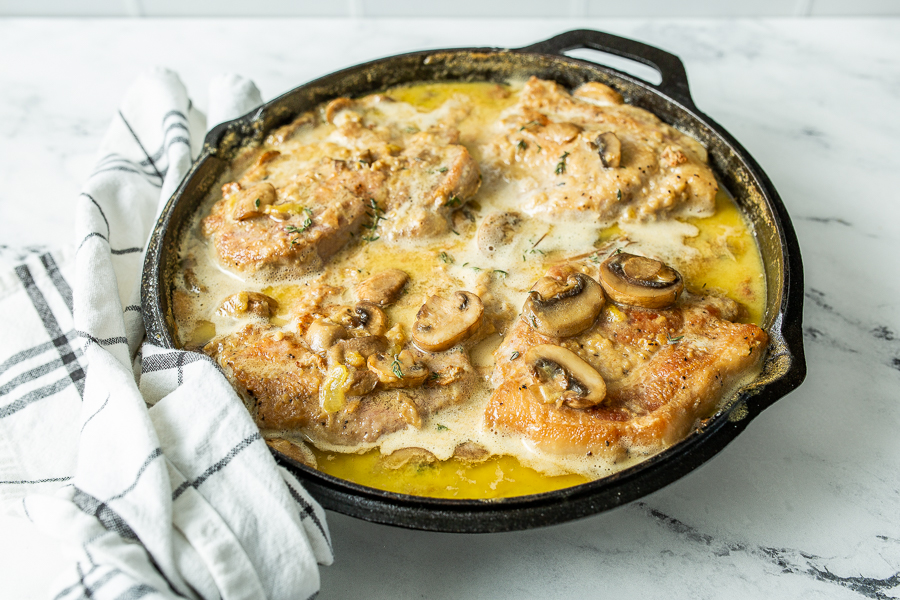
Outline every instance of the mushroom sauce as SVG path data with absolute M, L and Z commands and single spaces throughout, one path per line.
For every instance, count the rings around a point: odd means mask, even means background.
M 392 89 L 356 100 L 338 99 L 273 132 L 265 142 L 240 154 L 203 206 L 180 244 L 181 265 L 172 302 L 178 345 L 215 356 L 246 403 L 270 445 L 293 458 L 339 478 L 394 492 L 452 498 L 493 498 L 545 492 L 609 475 L 644 459 L 676 441 L 665 434 L 652 443 L 625 435 L 613 440 L 616 453 L 546 443 L 531 425 L 504 429 L 492 406 L 505 406 L 498 392 L 512 376 L 542 392 L 542 409 L 580 416 L 605 407 L 629 372 L 666 350 L 694 344 L 691 356 L 708 341 L 670 326 L 660 346 L 652 341 L 636 350 L 606 345 L 632 362 L 613 374 L 584 352 L 586 345 L 606 342 L 590 332 L 626 317 L 669 313 L 672 299 L 631 306 L 601 279 L 602 268 L 619 254 L 627 270 L 648 270 L 679 285 L 668 292 L 680 311 L 697 306 L 728 324 L 762 324 L 766 296 L 764 272 L 752 228 L 706 168 L 704 148 L 600 85 L 571 93 L 534 81 L 508 83 L 428 83 Z M 686 416 L 678 436 L 712 413 L 740 382 L 756 374 L 765 343 L 721 381 L 708 403 Z M 536 294 L 540 282 L 562 287 L 558 315 L 544 314 L 552 293 Z M 562 303 L 587 285 L 600 296 L 587 308 Z M 264 396 L 292 406 L 305 402 L 306 416 L 292 422 L 295 408 L 266 411 Z M 604 388 L 585 392 L 585 378 L 561 363 L 572 359 Z M 390 418 L 368 408 L 367 401 L 392 408 Z M 523 331 L 541 338 L 514 348 Z M 540 330 L 561 317 L 565 331 Z M 343 433 L 354 418 L 364 421 L 353 434 Z M 303 376 L 278 379 L 288 366 Z M 608 190 L 602 176 L 621 175 Z M 580 324 L 570 322 L 577 310 L 586 311 Z M 256 363 L 241 362 L 252 346 Z M 525 94 L 539 95 L 540 102 L 528 105 Z M 639 164 L 649 152 L 658 163 Z M 344 202 L 332 215 L 327 203 Z M 647 414 L 628 405 L 626 415 Z M 379 168 L 389 179 L 371 179 Z

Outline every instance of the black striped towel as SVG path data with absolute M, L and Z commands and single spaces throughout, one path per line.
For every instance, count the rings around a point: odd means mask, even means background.
M 201 355 L 155 347 L 145 342 L 140 310 L 140 277 L 145 243 L 159 211 L 179 183 L 203 141 L 204 117 L 193 108 L 177 75 L 159 69 L 143 76 L 130 88 L 101 145 L 101 158 L 75 204 L 75 249 L 69 252 L 3 249 L 0 258 L 0 322 L 0 501 L 67 545 L 75 561 L 53 589 L 58 598 L 309 598 L 319 590 L 318 564 L 329 564 L 333 557 L 323 511 L 290 474 L 276 465 L 243 405 L 214 363 Z M 217 79 L 211 90 L 210 123 L 234 117 L 260 103 L 259 93 L 250 81 L 232 76 Z

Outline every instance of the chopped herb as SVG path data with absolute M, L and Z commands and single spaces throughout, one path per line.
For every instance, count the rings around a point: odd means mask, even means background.
M 619 254 L 622 253 L 622 249 L 621 248 L 617 248 L 615 254 Z
M 258 210 L 260 207 L 261 199 L 259 198 L 257 198 L 254 203 L 255 206 Z
M 440 375 L 440 374 L 436 372 L 432 372 L 430 376 L 430 380 L 433 381 L 439 379 Z
M 446 167 L 441 167 L 435 170 L 439 173 L 444 173 L 448 171 L 448 168 Z
M 521 354 L 517 351 L 515 351 L 511 354 L 510 359 L 510 361 L 517 359 L 520 355 Z
M 460 205 L 461 202 L 459 198 L 455 195 L 451 195 L 447 203 L 448 206 L 456 206 Z
M 525 129 L 535 125 L 540 125 L 540 121 L 536 120 L 532 120 L 523 125 L 519 130 L 520 131 L 526 130 Z
M 451 232 L 456 235 L 458 236 L 461 234 L 455 230 L 451 228 Z
M 542 147 L 538 144 L 536 142 L 536 144 L 538 151 L 542 151 Z
M 527 148 L 527 143 L 523 140 L 519 140 L 517 144 L 517 148 L 520 150 L 525 151 Z
M 300 240 L 300 235 L 309 229 L 312 225 L 312 211 L 306 207 L 301 208 L 307 215 L 307 216 L 303 223 L 301 228 L 291 225 L 290 225 L 285 228 L 285 232 L 291 234 L 298 234 L 291 242 L 291 246 L 295 244 Z
M 407 127 L 403 130 L 407 133 L 415 133 L 419 130 L 417 128 L 410 126 L 408 127 Z
M 402 379 L 403 375 L 400 364 L 399 360 L 395 354 L 394 360 L 391 365 L 391 369 L 393 373 L 398 379 Z
M 370 212 L 367 211 L 367 215 L 372 218 L 372 222 L 368 224 L 363 224 L 363 227 L 371 231 L 370 235 L 363 237 L 364 241 L 371 242 L 378 240 L 381 237 L 375 234 L 375 232 L 380 221 L 389 219 L 383 216 L 384 212 L 376 203 L 373 198 L 370 198 L 369 203 Z
M 560 157 L 555 169 L 555 174 L 557 175 L 566 174 L 566 158 L 570 153 L 566 151 Z
M 449 428 L 442 424 L 437 424 L 436 427 L 437 431 L 449 431 Z
M 474 270 L 476 273 L 482 271 L 483 269 L 479 267 L 475 266 L 471 266 L 470 268 Z
M 469 264 L 470 263 L 466 262 L 461 266 L 465 267 L 469 265 Z
M 667 341 L 669 345 L 675 344 L 682 340 L 684 336 L 683 335 L 675 337 L 670 337 L 668 333 L 667 334 Z
M 617 201 L 621 202 L 622 198 L 622 194 L 621 189 L 617 189 Z
M 445 252 L 443 251 L 439 253 L 439 258 L 446 264 L 452 264 L 455 260 L 449 255 Z
M 533 315 L 529 315 L 529 317 L 528 318 L 532 327 L 532 328 L 537 329 L 537 325 L 535 317 Z
M 508 276 L 508 272 L 503 270 L 495 269 L 493 269 L 492 273 L 498 273 L 502 275 L 504 277 Z

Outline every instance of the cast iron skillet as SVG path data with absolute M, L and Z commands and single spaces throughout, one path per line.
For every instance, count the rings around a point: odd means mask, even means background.
M 339 96 L 358 96 L 407 82 L 488 80 L 497 81 L 534 76 L 555 80 L 570 89 L 590 80 L 612 85 L 629 103 L 649 110 L 668 123 L 699 140 L 708 148 L 711 166 L 754 225 L 766 270 L 768 293 L 764 325 L 771 338 L 761 376 L 738 392 L 704 425 L 667 450 L 627 470 L 593 482 L 548 493 L 488 501 L 435 499 L 386 492 L 334 478 L 276 454 L 299 478 L 324 507 L 370 521 L 418 529 L 453 532 L 495 532 L 544 526 L 594 514 L 637 499 L 678 479 L 716 454 L 763 410 L 801 384 L 806 374 L 801 327 L 803 291 L 802 266 L 797 239 L 783 204 L 767 176 L 741 145 L 724 129 L 697 109 L 692 101 L 683 64 L 676 56 L 639 42 L 591 30 L 574 30 L 524 48 L 510 50 L 491 48 L 438 50 L 412 53 L 377 60 L 334 73 L 294 89 L 242 118 L 217 126 L 207 136 L 202 153 L 164 209 L 149 241 L 142 281 L 142 310 L 148 337 L 159 346 L 174 348 L 170 307 L 171 275 L 177 266 L 177 242 L 188 221 L 238 148 L 263 138 L 267 132 L 320 103 Z M 590 47 L 655 67 L 663 78 L 657 86 L 614 69 L 565 56 L 563 51 Z

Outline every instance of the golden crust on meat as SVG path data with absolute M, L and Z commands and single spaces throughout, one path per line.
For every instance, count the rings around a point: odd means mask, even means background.
M 649 112 L 622 103 L 615 92 L 598 83 L 589 83 L 570 94 L 557 83 L 532 77 L 526 84 L 517 104 L 503 117 L 499 133 L 485 152 L 496 168 L 515 172 L 529 198 L 523 210 L 530 214 L 553 218 L 589 217 L 599 222 L 610 222 L 620 218 L 638 219 L 656 216 L 696 216 L 713 214 L 718 186 L 713 173 L 706 163 L 706 151 L 699 143 L 664 123 Z M 612 155 L 606 146 L 617 145 Z M 601 136 L 608 136 L 609 143 L 604 142 Z
M 654 310 L 608 305 L 592 329 L 568 339 L 553 338 L 539 334 L 520 317 L 495 353 L 494 391 L 486 409 L 486 424 L 496 431 L 520 433 L 545 451 L 562 454 L 619 451 L 625 446 L 654 452 L 682 438 L 699 419 L 709 415 L 725 391 L 758 363 L 767 341 L 767 334 L 756 325 L 734 323 L 722 318 L 735 314 L 734 303 L 717 299 L 691 298 L 668 310 Z M 537 390 L 538 382 L 520 357 L 537 344 L 557 344 L 572 351 L 599 372 L 607 384 L 606 398 L 600 406 L 579 410 L 544 402 Z

